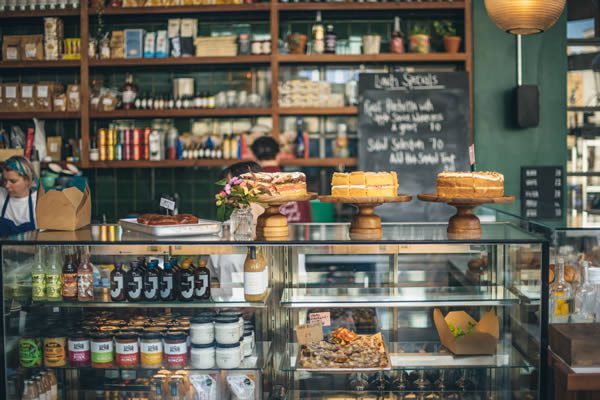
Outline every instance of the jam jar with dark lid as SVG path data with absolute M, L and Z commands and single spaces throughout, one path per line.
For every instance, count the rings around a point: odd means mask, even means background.
M 138 339 L 139 335 L 136 333 L 126 333 L 122 332 L 115 336 L 115 347 L 116 363 L 119 368 L 136 368 L 139 363 L 139 348 Z
M 113 364 L 113 335 L 106 333 L 99 332 L 91 336 L 91 352 L 92 368 L 110 368 Z
M 157 332 L 145 332 L 142 336 L 140 349 L 141 357 L 141 362 L 142 368 L 151 369 L 156 369 L 161 367 L 163 358 L 163 345 L 162 334 Z
M 72 367 L 82 368 L 90 366 L 91 357 L 90 346 L 90 337 L 85 331 L 78 331 L 69 336 L 67 343 L 68 357 L 69 365 Z
M 176 331 L 168 331 L 165 336 L 164 343 L 165 366 L 169 369 L 176 369 L 185 368 L 187 364 L 188 346 L 188 337 L 184 332 Z

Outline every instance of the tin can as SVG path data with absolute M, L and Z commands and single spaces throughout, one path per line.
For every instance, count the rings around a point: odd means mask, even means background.
M 102 128 L 98 130 L 97 137 L 97 145 L 100 147 L 106 145 L 107 135 L 107 130 L 104 128 Z
M 134 144 L 133 147 L 133 160 L 137 160 L 136 161 L 140 160 L 141 154 L 141 145 L 139 144 Z
M 100 161 L 106 161 L 107 159 L 107 146 L 103 145 L 99 147 L 99 157 Z
M 130 129 L 123 129 L 123 144 L 129 144 L 132 142 L 131 138 L 132 130 Z
M 142 132 L 141 129 L 137 128 L 136 127 L 133 131 L 133 144 L 136 145 L 140 144 L 142 136 Z
M 115 145 L 115 159 L 121 161 L 119 160 L 123 160 L 123 146 L 122 144 L 119 144 Z
M 113 145 L 108 145 L 107 148 L 107 160 L 111 161 L 115 160 L 115 146 Z
M 123 144 L 125 141 L 125 129 L 123 128 L 119 128 L 118 131 L 118 144 Z
M 123 159 L 128 161 L 132 159 L 132 148 L 131 144 L 128 143 L 123 145 Z

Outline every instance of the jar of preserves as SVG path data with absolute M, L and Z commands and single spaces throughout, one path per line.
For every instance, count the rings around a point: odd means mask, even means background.
M 68 342 L 67 344 L 69 365 L 72 367 L 76 367 L 81 368 L 90 366 L 91 353 L 90 355 L 90 341 L 88 336 L 83 332 L 77 332 L 68 338 Z
M 163 348 L 162 335 L 159 333 L 150 331 L 143 334 L 141 342 L 141 364 L 142 368 L 151 369 L 156 369 L 162 367 L 163 353 Z
M 138 335 L 134 333 L 120 333 L 115 337 L 116 361 L 117 366 L 121 368 L 136 368 L 139 363 L 139 352 Z
M 253 332 L 254 331 L 249 330 L 245 330 L 244 333 L 242 345 L 242 352 L 244 357 L 246 357 L 251 356 L 254 349 Z
M 164 342 L 164 355 L 166 368 L 171 369 L 176 369 L 185 368 L 187 364 L 187 356 L 188 352 L 187 339 L 188 339 L 186 334 L 182 332 L 167 332 Z
M 215 338 L 215 331 L 213 319 L 210 317 L 196 317 L 191 320 L 190 330 L 191 342 L 193 344 L 209 344 L 214 342 Z
M 199 369 L 209 369 L 214 368 L 215 364 L 215 343 L 209 343 L 207 344 L 192 344 L 191 353 L 191 367 Z
M 240 342 L 238 341 L 231 344 L 223 344 L 217 343 L 216 348 L 216 364 L 218 368 L 225 369 L 231 369 L 239 367 L 242 357 Z
M 91 341 L 91 352 L 92 368 L 108 368 L 112 367 L 113 363 L 113 342 L 112 335 L 106 333 L 98 332 L 92 336 Z
M 66 352 L 66 337 L 61 335 L 52 335 L 52 336 L 44 338 L 43 344 L 44 346 L 43 354 L 44 364 L 47 367 L 61 367 L 66 365 L 66 361 L 67 357 Z

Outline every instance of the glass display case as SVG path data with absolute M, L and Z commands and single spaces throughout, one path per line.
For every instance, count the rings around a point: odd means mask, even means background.
M 4 399 L 35 398 L 38 386 L 44 391 L 56 381 L 56 399 L 188 399 L 195 391 L 212 399 L 412 399 L 546 399 L 545 374 L 547 338 L 547 282 L 539 278 L 548 273 L 549 248 L 547 240 L 508 223 L 484 223 L 480 240 L 448 240 L 445 224 L 384 224 L 381 241 L 350 241 L 347 224 L 291 225 L 289 241 L 243 242 L 216 237 L 158 238 L 128 232 L 115 225 L 98 225 L 76 232 L 32 232 L 2 242 L 4 320 Z M 208 269 L 211 276 L 210 298 L 202 291 L 194 298 L 152 298 L 152 277 L 162 278 L 173 270 L 175 287 L 187 292 L 186 279 L 205 289 L 203 270 Z M 253 297 L 256 271 L 246 261 L 252 257 L 264 266 L 260 299 Z M 452 311 L 468 313 L 472 321 L 454 319 Z M 119 271 L 123 271 L 126 293 L 120 294 Z M 73 300 L 73 278 L 77 284 L 77 298 Z M 136 297 L 140 278 L 142 283 L 141 298 Z

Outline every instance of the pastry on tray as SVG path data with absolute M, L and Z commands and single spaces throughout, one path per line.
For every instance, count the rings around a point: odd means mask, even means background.
M 504 176 L 497 172 L 456 172 L 446 171 L 438 174 L 436 191 L 438 197 L 459 198 L 495 198 L 504 196 Z
M 397 196 L 398 190 L 398 182 L 396 172 L 370 172 L 357 171 L 349 173 L 334 173 L 332 178 L 331 187 L 331 194 L 335 197 L 393 197 Z
M 354 332 L 346 328 L 338 328 L 329 334 L 321 341 L 301 346 L 300 352 L 299 363 L 299 367 L 310 369 L 369 368 L 385 368 L 389 367 L 389 360 L 384 345 L 381 333 L 373 335 L 358 335 Z
M 287 197 L 292 196 L 299 196 L 306 195 L 307 193 L 306 177 L 304 173 L 298 172 L 287 173 L 283 172 L 269 173 L 260 172 L 258 173 L 247 173 L 240 176 L 249 186 L 263 188 L 270 192 L 271 196 L 283 196 Z
M 189 214 L 180 214 L 173 216 L 169 215 L 151 214 L 143 214 L 137 218 L 137 222 L 141 224 L 148 225 L 176 225 L 197 224 L 199 221 L 197 217 L 193 215 Z

